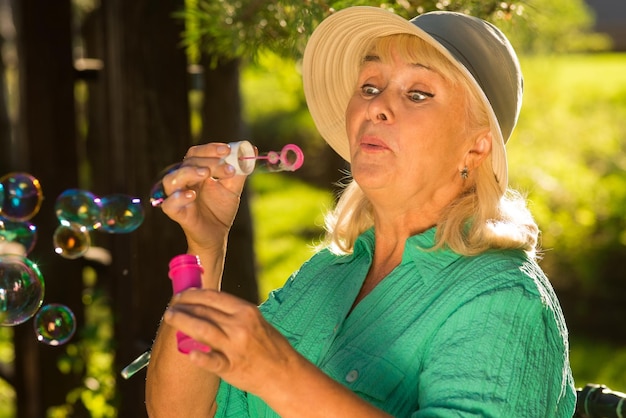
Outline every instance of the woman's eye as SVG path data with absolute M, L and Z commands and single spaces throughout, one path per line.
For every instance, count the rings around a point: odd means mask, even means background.
M 409 96 L 410 100 L 417 102 L 418 102 L 434 97 L 434 94 L 429 93 L 421 91 L 411 91 L 410 93 L 409 91 Z
M 372 96 L 376 95 L 380 93 L 380 90 L 372 85 L 370 85 L 366 84 L 361 87 L 361 91 L 363 95 L 368 96 Z

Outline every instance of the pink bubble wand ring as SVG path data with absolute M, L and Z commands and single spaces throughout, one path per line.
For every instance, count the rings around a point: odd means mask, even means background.
M 265 160 L 267 169 L 272 172 L 283 171 L 295 171 L 302 167 L 304 160 L 304 155 L 301 149 L 296 144 L 287 144 L 282 149 L 280 153 L 274 151 L 270 151 L 264 155 L 249 155 L 238 157 L 242 160 Z

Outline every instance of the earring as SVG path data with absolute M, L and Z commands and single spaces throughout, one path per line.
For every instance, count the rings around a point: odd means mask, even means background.
M 460 172 L 461 177 L 464 181 L 465 180 L 469 177 L 469 171 L 468 167 L 464 167 Z

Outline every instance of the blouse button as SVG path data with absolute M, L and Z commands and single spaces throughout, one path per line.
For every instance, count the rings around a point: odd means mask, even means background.
M 354 370 L 349 371 L 345 377 L 346 382 L 351 383 L 352 383 L 358 379 L 359 374 L 357 370 L 353 369 Z

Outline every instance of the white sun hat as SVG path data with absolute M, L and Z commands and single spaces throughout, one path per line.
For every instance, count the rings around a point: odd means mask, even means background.
M 318 130 L 327 143 L 346 161 L 350 160 L 348 140 L 346 130 L 345 111 L 356 84 L 359 66 L 372 39 L 395 34 L 409 34 L 419 37 L 444 55 L 466 78 L 482 99 L 488 112 L 493 139 L 491 156 L 493 171 L 502 193 L 506 191 L 508 180 L 505 146 L 518 119 L 522 99 L 523 81 L 518 59 L 511 45 L 503 33 L 493 25 L 481 19 L 460 13 L 440 11 L 422 14 L 409 21 L 389 11 L 377 7 L 355 6 L 338 11 L 328 17 L 315 29 L 308 42 L 303 57 L 303 84 L 307 105 Z

